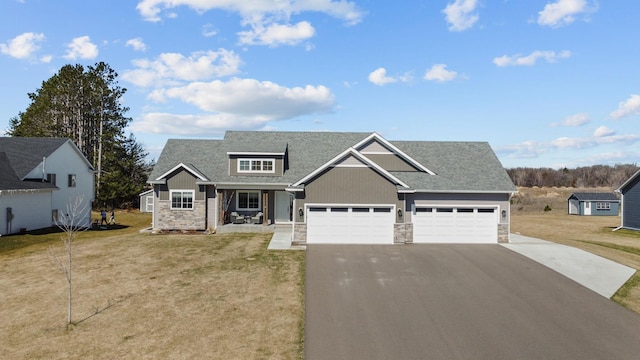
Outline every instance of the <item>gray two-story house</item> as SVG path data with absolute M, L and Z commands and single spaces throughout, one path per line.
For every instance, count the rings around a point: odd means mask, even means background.
M 486 243 L 509 242 L 509 199 L 516 189 L 487 142 L 389 141 L 376 133 L 228 131 L 221 140 L 196 140 L 172 139 L 167 142 L 149 178 L 154 190 L 153 229 L 214 230 L 228 223 L 291 224 L 293 243 L 369 243 L 383 244 L 406 243 Z

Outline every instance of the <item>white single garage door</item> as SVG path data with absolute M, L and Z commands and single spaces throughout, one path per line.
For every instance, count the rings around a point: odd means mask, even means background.
M 412 216 L 413 222 L 413 243 L 497 243 L 497 208 L 485 207 L 453 207 L 440 206 L 436 207 L 416 207 Z
M 393 232 L 395 220 L 393 206 L 329 206 L 316 205 L 307 207 L 307 243 L 312 244 L 393 244 Z

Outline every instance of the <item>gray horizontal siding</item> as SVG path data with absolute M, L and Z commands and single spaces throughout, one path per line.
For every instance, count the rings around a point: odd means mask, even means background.
M 634 181 L 628 184 L 623 191 L 622 225 L 627 228 L 640 229 L 640 175 Z

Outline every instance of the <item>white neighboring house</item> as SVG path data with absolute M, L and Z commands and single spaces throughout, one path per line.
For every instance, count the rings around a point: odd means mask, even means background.
M 65 213 L 69 204 L 82 197 L 87 213 L 76 223 L 80 226 L 90 227 L 91 223 L 91 207 L 94 191 L 94 169 L 75 144 L 69 138 L 46 138 L 0 137 L 0 235 L 9 234 L 53 226 L 57 216 Z

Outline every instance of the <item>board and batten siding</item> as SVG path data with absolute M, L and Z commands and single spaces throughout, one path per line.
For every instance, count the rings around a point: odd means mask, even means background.
M 303 208 L 305 204 L 322 204 L 373 205 L 378 204 L 393 205 L 397 208 L 402 208 L 404 202 L 399 199 L 396 186 L 372 169 L 365 167 L 333 167 L 324 172 L 306 185 L 305 188 L 304 197 L 298 197 L 296 201 L 296 206 Z
M 394 154 L 365 154 L 365 156 L 374 162 L 379 165 L 384 169 L 388 171 L 399 171 L 414 172 L 418 171 L 417 169 L 398 156 Z
M 626 228 L 635 229 L 640 230 L 640 176 L 637 176 L 633 181 L 626 185 L 625 189 L 622 189 L 623 196 L 622 213 L 622 226 Z
M 160 186 L 159 201 L 166 201 L 170 200 L 170 190 L 195 190 L 195 200 L 201 201 L 205 199 L 205 191 L 204 186 L 198 186 L 196 183 L 196 178 L 190 173 L 184 170 L 179 170 L 169 175 L 166 180 L 166 185 Z

